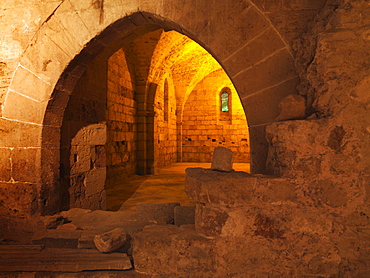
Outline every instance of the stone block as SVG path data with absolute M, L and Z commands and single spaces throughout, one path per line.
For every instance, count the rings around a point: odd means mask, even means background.
M 37 198 L 37 192 L 35 184 L 27 183 L 0 183 L 0 201 L 3 205 L 0 208 L 0 214 L 10 216 L 28 216 L 32 215 L 36 213 L 38 207 Z
M 294 196 L 295 185 L 293 180 L 271 176 L 257 175 L 252 175 L 245 172 L 234 171 L 229 173 L 225 172 L 213 171 L 208 169 L 196 168 L 186 168 L 185 191 L 192 200 L 201 203 L 219 207 L 223 206 L 232 207 L 240 207 L 250 205 L 255 201 L 255 197 L 259 195 L 268 202 L 275 202 L 285 200 L 291 200 Z
M 272 86 L 274 86 L 287 80 L 294 78 L 297 74 L 295 70 L 295 66 L 294 61 L 290 53 L 285 49 L 276 53 L 272 56 L 260 63 L 236 76 L 232 77 L 238 91 L 244 92 L 242 98 L 255 93 L 259 92 Z
M 195 222 L 195 206 L 175 206 L 174 211 L 174 223 L 177 227 L 178 226 L 189 224 L 194 224 Z
M 146 226 L 143 231 L 134 235 L 133 257 L 135 264 L 135 268 L 142 273 L 150 274 L 163 275 L 163 277 L 174 274 L 178 277 L 210 277 L 214 277 L 217 267 L 215 243 L 211 240 L 196 234 L 193 225 L 184 225 L 179 228 L 172 225 L 160 226 L 158 225 Z
M 52 92 L 52 88 L 49 83 L 42 79 L 34 73 L 27 69 L 21 66 L 19 66 L 16 71 L 10 89 L 14 91 L 38 101 L 44 101 L 48 100 Z
M 156 221 L 157 224 L 173 224 L 174 222 L 174 208 L 180 205 L 179 203 L 164 203 L 160 204 L 140 204 L 136 206 L 136 211 L 138 215 L 138 217 L 142 218 L 144 220 L 149 220 Z
M 0 148 L 0 166 L 1 164 L 0 173 L 0 181 L 6 182 L 10 180 L 11 178 L 11 149 L 7 148 Z
M 66 222 L 66 219 L 63 217 L 59 215 L 53 215 L 51 216 L 44 216 L 42 219 L 42 220 L 44 224 L 46 229 L 55 229 Z
M 71 167 L 70 168 L 70 175 L 86 172 L 90 170 L 90 161 L 91 155 L 90 150 L 91 152 L 90 146 L 82 145 L 71 146 L 70 163 Z
M 40 172 L 39 170 L 41 166 L 41 148 L 15 148 L 12 152 L 12 176 L 15 181 L 28 182 L 39 182 L 40 178 Z
M 211 169 L 214 170 L 229 172 L 233 170 L 232 167 L 233 166 L 234 154 L 230 149 L 223 147 L 216 147 L 214 150 L 212 161 Z
M 108 232 L 94 236 L 94 243 L 96 247 L 100 252 L 104 253 L 108 253 L 116 250 L 126 244 L 127 239 L 127 235 L 124 229 L 120 228 L 116 228 Z
M 7 95 L 6 101 L 4 107 L 3 116 L 10 119 L 17 120 L 30 123 L 42 124 L 43 120 L 43 113 L 45 110 L 47 102 L 40 102 L 21 95 L 13 91 L 9 91 Z
M 74 230 L 54 229 L 50 229 L 43 231 L 39 231 L 33 236 L 32 241 L 33 244 L 41 244 L 47 247 L 54 248 L 64 248 L 77 249 L 78 240 L 81 236 L 83 232 L 82 230 Z
M 104 189 L 105 182 L 106 176 L 106 169 L 105 167 L 103 168 L 99 168 L 93 169 L 87 172 L 85 176 L 85 188 L 86 196 L 91 196 L 98 193 L 102 192 Z
M 64 52 L 58 45 L 53 42 L 53 40 L 46 35 L 46 31 L 49 27 L 45 24 L 46 25 L 41 26 L 38 34 L 36 42 L 29 46 L 24 54 L 21 61 L 21 65 L 30 70 L 38 76 L 47 82 L 51 84 L 56 84 L 61 75 L 63 71 L 71 60 L 71 57 Z M 49 94 L 51 94 L 53 90 L 49 90 Z M 42 96 L 46 93 L 40 92 Z M 38 59 L 34 59 L 34 57 L 38 57 Z M 23 82 L 27 82 L 26 80 Z
M 279 103 L 280 113 L 278 117 L 276 119 L 277 121 L 288 120 L 297 119 L 301 119 L 305 118 L 306 114 L 306 111 L 305 100 L 302 96 L 298 95 L 288 95 Z

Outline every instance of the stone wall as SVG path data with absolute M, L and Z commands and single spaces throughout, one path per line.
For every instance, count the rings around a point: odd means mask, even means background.
M 219 146 L 223 146 L 232 150 L 235 154 L 234 159 L 235 162 L 249 162 L 249 140 L 248 127 L 243 109 L 238 95 L 231 82 L 223 71 L 218 71 L 206 77 L 198 84 L 190 95 L 185 104 L 183 109 L 182 128 L 182 141 L 181 150 L 182 154 L 181 161 L 186 162 L 211 162 L 214 148 Z M 231 95 L 229 112 L 221 112 L 221 104 L 220 95 L 223 88 L 230 88 Z
M 106 186 L 111 187 L 116 183 L 136 173 L 136 134 L 137 130 L 136 121 L 136 102 L 134 99 L 134 90 L 135 86 L 131 76 L 124 52 L 121 48 L 108 59 L 108 68 L 107 107 L 107 126 L 108 134 L 106 147 L 107 151 L 107 181 Z
M 329 1 L 327 7 L 312 24 L 311 31 L 307 35 L 307 41 L 297 45 L 301 77 L 300 92 L 307 100 L 308 119 L 273 123 L 266 128 L 269 145 L 268 168 L 277 175 L 292 178 L 300 184 L 301 195 L 306 197 L 305 204 L 307 211 L 316 211 L 319 216 L 318 223 L 325 221 L 321 226 L 331 226 L 332 230 L 325 232 L 326 246 L 331 246 L 332 259 L 336 258 L 333 273 L 340 273 L 340 276 L 365 277 L 370 270 L 369 251 L 364 245 L 368 243 L 368 231 L 370 227 L 370 191 L 369 184 L 370 162 L 368 153 L 370 149 L 369 132 L 369 94 L 370 42 L 369 38 L 370 8 L 368 1 L 347 1 L 343 4 L 338 1 Z M 319 259 L 317 264 L 324 264 L 324 259 Z M 315 234 L 319 234 L 318 227 Z
M 157 88 L 154 104 L 155 117 L 154 138 L 155 146 L 154 144 L 155 169 L 160 169 L 161 167 L 169 165 L 177 161 L 177 140 L 176 117 L 176 99 L 172 81 L 170 78 L 165 78 L 162 86 Z
M 62 197 L 61 209 L 66 209 L 75 207 L 95 209 L 105 209 L 105 193 L 104 189 L 106 176 L 106 159 L 105 144 L 107 139 L 106 116 L 107 67 L 104 59 L 97 58 L 90 66 L 78 82 L 70 99 L 64 115 L 63 123 L 61 129 L 60 165 L 61 177 L 61 186 L 60 193 Z

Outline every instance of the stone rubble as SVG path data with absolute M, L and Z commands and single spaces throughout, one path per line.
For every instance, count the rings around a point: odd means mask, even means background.
M 109 253 L 114 251 L 125 245 L 127 241 L 127 234 L 123 228 L 117 228 L 115 229 L 110 231 L 102 234 L 96 235 L 95 235 L 94 239 L 94 243 L 96 247 L 100 252 L 105 253 Z

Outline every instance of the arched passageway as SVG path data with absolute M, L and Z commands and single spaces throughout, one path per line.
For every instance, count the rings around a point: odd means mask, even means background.
M 92 12 L 81 3 L 72 6 L 69 2 L 63 2 L 40 28 L 33 44 L 26 49 L 13 76 L 2 110 L 2 117 L 5 125 L 18 131 L 18 138 L 28 138 L 20 144 L 9 137 L 4 139 L 18 154 L 17 159 L 29 164 L 21 176 L 14 170 L 10 175 L 16 186 L 12 185 L 7 189 L 23 188 L 27 193 L 21 201 L 17 201 L 8 207 L 11 214 L 12 207 L 18 207 L 15 213 L 26 214 L 39 212 L 45 214 L 60 210 L 60 131 L 64 113 L 73 90 L 89 64 L 109 46 L 113 47 L 122 40 L 139 37 L 143 34 L 161 29 L 168 30 L 175 30 L 198 42 L 217 59 L 233 82 L 247 113 L 250 135 L 252 172 L 264 173 L 267 148 L 264 131 L 265 125 L 274 121 L 278 113 L 278 103 L 284 96 L 295 92 L 295 88 L 299 81 L 289 47 L 267 18 L 251 1 L 226 1 L 209 10 L 210 14 L 204 14 L 203 9 L 196 9 L 202 16 L 180 16 L 181 12 L 186 13 L 186 9 L 166 10 L 177 5 L 173 2 L 161 11 L 153 10 L 153 7 L 125 7 L 117 13 L 117 6 L 105 5 L 103 18 L 100 9 Z M 138 114 L 148 110 L 146 106 L 150 101 L 144 87 L 137 86 L 137 97 L 142 99 L 143 106 L 138 108 Z M 223 13 L 229 15 L 238 14 L 231 24 L 223 24 L 222 17 Z M 141 128 L 145 131 L 153 124 L 152 119 L 143 116 Z M 152 166 L 144 163 L 148 162 L 146 154 L 138 152 L 146 158 L 138 157 L 143 166 L 143 171 L 148 171 Z M 147 137 L 137 144 L 139 148 L 148 143 Z M 34 84 L 34 86 L 26 86 L 22 84 Z M 221 13 L 215 16 L 216 11 Z M 135 12 L 139 10 L 148 12 Z
M 74 87 L 64 114 L 61 130 L 60 167 L 61 171 L 60 188 L 61 209 L 65 210 L 74 207 L 94 209 L 106 209 L 106 190 L 117 186 L 121 192 L 122 203 L 136 190 L 126 180 L 136 174 L 144 175 L 157 173 L 161 168 L 176 162 L 211 162 L 213 149 L 218 146 L 226 146 L 235 152 L 235 162 L 249 163 L 249 139 L 248 128 L 243 108 L 233 84 L 217 61 L 199 45 L 187 37 L 175 31 L 164 32 L 162 28 L 106 47 L 88 66 Z M 228 99 L 222 99 L 222 94 L 226 94 Z

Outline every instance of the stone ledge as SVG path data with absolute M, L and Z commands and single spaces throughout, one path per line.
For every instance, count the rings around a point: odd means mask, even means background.
M 293 200 L 295 196 L 295 185 L 292 180 L 273 176 L 257 175 L 253 175 L 245 172 L 235 171 L 228 173 L 200 168 L 186 168 L 185 191 L 191 199 L 199 203 L 208 204 L 217 206 L 240 207 L 256 203 L 256 204 L 269 203 L 287 200 Z

